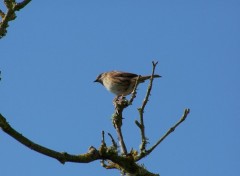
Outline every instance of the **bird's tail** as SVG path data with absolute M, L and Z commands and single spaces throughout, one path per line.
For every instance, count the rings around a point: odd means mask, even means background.
M 140 77 L 141 81 L 144 81 L 151 78 L 151 76 L 142 76 Z M 153 75 L 153 78 L 159 78 L 163 76 L 157 75 Z

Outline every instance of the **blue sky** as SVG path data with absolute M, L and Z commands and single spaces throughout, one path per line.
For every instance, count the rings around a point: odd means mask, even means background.
M 151 155 L 141 161 L 152 172 L 159 173 L 163 176 L 174 175 L 182 176 L 191 175 L 199 176 L 205 175 L 234 176 L 240 173 L 240 132 L 239 127 L 240 115 L 240 47 L 240 1 L 235 0 L 171 1 L 162 0 L 142 1 L 99 1 L 95 0 L 66 2 L 62 0 L 56 2 L 52 1 L 34 1 L 17 14 L 17 19 L 10 23 L 7 36 L 0 40 L 0 69 L 2 73 L 2 80 L 0 84 L 0 113 L 5 116 L 14 128 L 35 142 L 58 151 L 64 151 L 74 154 L 85 153 L 90 145 L 99 147 L 101 139 L 101 130 L 109 132 L 116 137 L 111 121 L 111 116 L 113 112 L 112 100 L 115 96 L 108 92 L 100 85 L 92 82 L 100 72 L 112 70 L 121 70 L 146 75 L 151 73 L 151 60 L 159 60 L 156 72 L 164 77 L 155 80 L 151 98 L 145 113 L 146 133 L 151 146 L 179 119 L 183 112 L 184 108 L 190 108 L 191 112 L 187 120 L 158 147 Z M 111 171 L 103 169 L 98 161 L 88 164 L 67 163 L 63 166 L 57 161 L 34 152 L 23 146 L 2 132 L 0 132 L 0 156 L 1 174 L 6 176 L 31 175 L 56 175 L 60 176 L 71 175 L 106 176 L 119 175 L 119 171 Z M 138 117 L 137 107 L 141 105 L 147 87 L 146 83 L 139 86 L 138 96 L 133 105 L 125 111 L 123 131 L 128 150 L 132 147 L 138 148 L 140 141 L 139 131 L 134 122 Z M 106 141 L 110 146 L 110 139 Z

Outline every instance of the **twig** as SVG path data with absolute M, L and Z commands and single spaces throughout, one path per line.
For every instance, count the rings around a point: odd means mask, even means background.
M 16 4 L 15 10 L 18 11 L 26 6 L 31 0 L 23 0 L 23 1 Z
M 180 125 L 187 117 L 190 112 L 190 109 L 186 109 L 185 108 L 184 113 L 181 118 L 174 126 L 170 128 L 164 136 L 162 136 L 160 140 L 153 146 L 148 150 L 148 153 L 150 153 L 164 140 L 168 135 L 174 131 L 176 127 Z
M 102 142 L 101 140 L 102 144 L 102 145 L 106 146 L 105 139 L 105 133 L 106 132 L 102 131 Z
M 190 112 L 190 109 L 186 109 L 185 108 L 184 113 L 178 122 L 173 126 L 158 140 L 155 145 L 154 145 L 148 150 L 144 153 L 141 154 L 137 157 L 134 159 L 137 161 L 150 154 L 164 139 L 175 130 L 175 128 L 179 126 L 187 117 Z
M 3 131 L 18 141 L 27 147 L 37 152 L 56 159 L 62 163 L 63 164 L 66 162 L 72 162 L 87 163 L 101 158 L 101 156 L 96 151 L 94 154 L 86 153 L 88 154 L 76 155 L 72 155 L 65 152 L 58 152 L 51 149 L 47 148 L 35 143 L 24 136 L 15 130 L 9 125 L 4 117 L 0 114 L 0 129 L 1 127 Z
M 4 117 L 0 114 L 0 127 L 4 132 L 30 149 L 42 154 L 56 159 L 63 164 L 66 162 L 84 163 L 88 163 L 97 160 L 109 160 L 117 166 L 123 170 L 127 171 L 125 172 L 133 173 L 138 171 L 140 167 L 133 160 L 123 156 L 113 155 L 113 153 L 112 152 L 108 153 L 107 147 L 105 147 L 101 145 L 99 149 L 100 150 L 98 150 L 91 146 L 86 154 L 74 155 L 69 154 L 66 152 L 58 152 L 47 148 L 35 143 L 22 135 L 10 126 Z
M 119 99 L 115 99 L 114 101 L 115 111 L 113 115 L 112 120 L 114 127 L 116 130 L 118 136 L 118 140 L 120 145 L 121 151 L 123 155 L 127 155 L 127 150 L 123 137 L 121 129 L 123 116 L 122 115 L 123 109 L 127 107 L 128 106 L 128 102 L 124 99 L 123 98 Z
M 128 105 L 131 105 L 136 96 L 137 92 L 136 89 L 137 91 L 137 87 L 139 83 L 140 75 L 137 76 L 139 77 L 137 77 L 135 85 L 133 91 L 132 91 L 130 100 L 128 101 Z
M 129 101 L 127 101 L 124 99 L 115 99 L 114 103 L 115 109 L 115 111 L 113 117 L 113 123 L 117 133 L 118 137 L 118 139 L 120 146 L 122 154 L 127 155 L 127 150 L 123 137 L 121 129 L 122 123 L 122 118 L 123 120 L 122 113 L 122 112 L 124 109 L 125 108 L 132 104 L 132 103 L 136 96 L 136 92 L 139 81 L 140 75 L 139 75 L 137 79 L 133 90 L 132 95 Z M 112 136 L 110 136 L 112 140 L 113 145 L 117 150 L 117 145 L 113 139 Z
M 105 160 L 101 160 L 101 162 L 100 162 L 102 167 L 106 168 L 107 169 L 120 169 L 120 167 L 116 164 L 108 160 L 107 162 L 109 163 L 107 165 Z
M 114 139 L 110 133 L 108 133 L 109 137 L 111 138 L 112 144 L 115 150 L 116 148 L 116 151 L 118 147 L 117 144 Z
M 119 142 L 122 153 L 122 154 L 127 155 L 127 150 L 123 137 L 121 129 L 121 126 L 117 125 L 116 124 L 116 128 L 115 126 L 118 137 Z
M 7 32 L 8 22 L 15 19 L 16 17 L 16 16 L 15 12 L 20 10 L 26 6 L 31 0 L 25 0 L 19 3 L 16 3 L 15 0 L 5 0 L 4 2 L 7 9 L 7 10 L 6 14 L 0 10 L 0 15 L 2 19 L 0 23 L 0 38 L 1 38 L 6 35 Z
M 142 110 L 143 112 L 147 103 L 151 92 L 153 80 L 155 71 L 155 68 L 158 63 L 159 62 L 154 62 L 153 60 L 152 64 L 153 68 L 152 67 L 152 72 L 149 84 L 146 95 L 141 108 Z
M 158 63 L 159 62 L 152 62 L 153 68 L 152 67 L 152 72 L 149 84 L 146 95 L 143 102 L 141 107 L 139 108 L 138 109 L 140 118 L 140 122 L 136 121 L 138 120 L 135 121 L 136 125 L 140 128 L 141 133 L 141 137 L 142 141 L 140 147 L 141 154 L 142 153 L 144 153 L 146 149 L 147 139 L 145 135 L 145 130 L 144 119 L 143 115 L 145 107 L 147 103 L 148 102 L 152 87 L 153 80 L 154 78 L 155 68 Z

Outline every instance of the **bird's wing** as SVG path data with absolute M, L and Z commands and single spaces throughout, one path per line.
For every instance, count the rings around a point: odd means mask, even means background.
M 114 71 L 113 74 L 114 77 L 130 78 L 133 78 L 139 76 L 137 74 L 129 73 L 128 72 Z

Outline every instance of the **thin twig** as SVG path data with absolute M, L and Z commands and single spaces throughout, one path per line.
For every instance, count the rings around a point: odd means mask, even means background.
M 118 147 L 117 144 L 114 139 L 110 133 L 108 133 L 108 134 L 111 139 L 113 147 L 117 150 Z
M 127 155 L 127 150 L 122 133 L 121 127 L 122 125 L 122 120 L 123 118 L 122 113 L 124 109 L 125 108 L 129 105 L 128 104 L 126 100 L 124 99 L 115 99 L 114 101 L 115 111 L 113 115 L 112 120 L 114 127 L 116 130 L 118 136 L 118 140 L 120 145 L 121 151 L 123 155 Z
M 154 145 L 148 150 L 144 153 L 141 154 L 137 157 L 134 159 L 137 161 L 150 154 L 164 139 L 175 130 L 175 128 L 179 126 L 187 117 L 190 112 L 190 109 L 185 109 L 183 114 L 179 121 L 173 126 L 158 140 L 155 145 Z
M 174 131 L 176 127 L 180 125 L 187 117 L 190 112 L 190 109 L 186 109 L 185 108 L 184 113 L 181 118 L 174 126 L 170 128 L 164 136 L 162 136 L 160 140 L 153 146 L 148 150 L 148 153 L 150 153 L 164 140 L 168 135 Z
M 121 148 L 122 154 L 127 155 L 127 150 L 123 137 L 122 133 L 121 128 L 120 126 L 117 126 L 116 129 L 118 137 L 119 143 Z
M 136 96 L 137 92 L 136 89 L 137 91 L 137 87 L 139 83 L 140 75 L 137 76 L 139 77 L 137 77 L 135 85 L 133 91 L 132 91 L 130 100 L 128 101 L 128 105 L 131 105 Z
M 153 68 L 152 67 L 152 72 L 149 84 L 146 95 L 143 102 L 141 107 L 139 108 L 138 109 L 140 118 L 140 122 L 136 121 L 135 120 L 136 125 L 140 128 L 141 134 L 141 139 L 142 141 L 140 147 L 140 151 L 144 153 L 146 149 L 147 139 L 145 133 L 144 117 L 143 116 L 144 110 L 149 99 L 150 94 L 151 92 L 153 80 L 154 78 L 155 68 L 158 63 L 159 62 L 152 62 Z
M 24 0 L 24 1 L 17 3 L 15 7 L 15 10 L 18 11 L 26 6 L 31 0 Z
M 63 164 L 66 162 L 87 163 L 97 160 L 109 160 L 117 166 L 122 169 L 126 170 L 126 172 L 130 172 L 131 173 L 136 172 L 139 170 L 140 166 L 137 165 L 133 160 L 123 156 L 113 155 L 113 153 L 112 152 L 108 153 L 107 147 L 105 147 L 101 145 L 99 149 L 98 150 L 91 146 L 88 151 L 88 152 L 84 154 L 74 155 L 69 154 L 66 152 L 58 152 L 37 144 L 25 137 L 10 126 L 4 117 L 0 114 L 0 129 L 1 129 L 7 134 L 12 137 L 16 140 L 30 149 L 42 154 L 56 159 L 62 163 Z
M 103 160 L 101 161 L 100 162 L 102 167 L 106 168 L 107 169 L 117 169 L 121 171 L 121 167 L 117 164 L 112 162 L 113 161 L 107 160 L 108 161 Z M 107 161 L 107 165 L 106 163 Z
M 0 129 L 1 129 L 6 133 L 24 145 L 29 148 L 37 152 L 42 154 L 56 159 L 62 163 L 63 164 L 66 162 L 72 162 L 87 163 L 101 158 L 101 157 L 98 152 L 93 153 L 95 154 L 86 153 L 88 154 L 76 155 L 72 155 L 65 152 L 58 152 L 40 145 L 35 143 L 27 138 L 25 137 L 10 126 L 4 117 L 0 114 Z
M 101 141 L 103 146 L 104 144 L 106 147 L 105 138 L 105 133 L 106 132 L 102 131 L 102 141 Z
M 151 92 L 153 80 L 155 71 L 155 68 L 158 63 L 159 62 L 154 62 L 153 60 L 152 64 L 153 68 L 152 67 L 152 72 L 149 84 L 146 95 L 141 108 L 142 110 L 143 112 L 147 103 Z
M 7 12 L 5 13 L 0 10 L 0 15 L 2 19 L 0 23 L 0 38 L 1 38 L 6 35 L 7 32 L 8 22 L 15 19 L 16 17 L 16 16 L 15 12 L 18 11 L 26 6 L 31 0 L 25 0 L 21 2 L 17 3 L 16 4 L 15 0 L 5 0 L 4 2 L 7 9 Z

